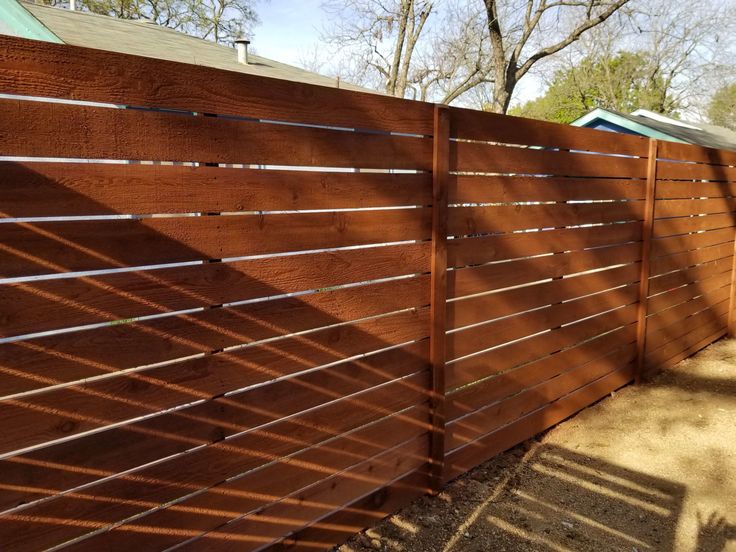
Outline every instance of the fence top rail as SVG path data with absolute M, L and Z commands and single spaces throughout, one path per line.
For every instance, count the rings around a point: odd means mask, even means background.
M 141 107 L 160 108 L 311 124 L 428 135 L 432 133 L 432 104 L 402 99 L 375 93 L 366 93 L 258 76 L 219 69 L 68 45 L 62 45 L 0 35 L 0 93 L 108 103 Z

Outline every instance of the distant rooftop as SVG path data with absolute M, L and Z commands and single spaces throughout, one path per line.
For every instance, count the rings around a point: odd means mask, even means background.
M 736 132 L 726 128 L 698 122 L 681 121 L 667 116 L 642 109 L 637 110 L 628 115 L 617 111 L 597 108 L 570 124 L 577 126 L 635 134 L 649 137 L 722 149 L 736 150 Z
M 250 53 L 247 64 L 240 63 L 235 49 L 186 34 L 142 20 L 127 20 L 83 12 L 34 4 L 26 1 L 7 0 L 0 2 L 0 33 L 34 39 L 58 42 L 78 46 L 205 66 L 263 76 L 338 88 L 338 80 Z M 339 88 L 377 93 L 371 90 L 340 81 Z

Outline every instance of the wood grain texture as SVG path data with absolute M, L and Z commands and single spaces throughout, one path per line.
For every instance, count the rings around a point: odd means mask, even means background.
M 555 373 L 554 362 L 550 362 L 550 371 L 547 376 L 538 376 L 542 381 L 534 383 L 534 378 L 530 378 L 530 385 L 522 389 L 518 389 L 518 393 L 496 403 L 492 402 L 483 408 L 452 422 L 449 429 L 452 439 L 447 448 L 451 451 L 472 442 L 488 433 L 514 421 L 533 411 L 570 393 L 635 361 L 636 355 L 636 344 L 632 343 L 600 357 L 592 355 L 582 365 L 567 369 L 561 373 Z
M 640 181 L 608 178 L 597 179 L 564 178 L 546 177 L 454 175 L 449 182 L 449 200 L 450 204 L 475 203 L 501 203 L 535 201 L 567 201 L 590 200 L 635 200 L 644 198 L 644 189 Z M 723 194 L 719 191 L 718 196 Z
M 421 277 L 377 284 L 373 287 L 346 288 L 225 308 L 209 309 L 194 313 L 55 335 L 0 344 L 0 363 L 3 373 L 0 385 L 0 397 L 79 381 L 87 378 L 113 375 L 122 371 L 163 362 L 180 361 L 192 355 L 213 353 L 229 347 L 247 344 L 404 309 L 425 306 L 429 303 L 429 277 Z
M 522 145 L 543 146 L 552 148 L 569 149 L 639 156 L 646 156 L 647 148 L 647 141 L 639 136 L 623 135 L 609 136 L 601 131 L 517 117 L 511 117 L 469 109 L 451 108 L 453 124 L 451 132 L 453 137 L 472 140 L 499 142 Z
M 568 278 L 564 278 L 493 293 L 450 302 L 447 307 L 447 322 L 448 328 L 454 329 L 510 315 L 599 292 L 622 285 L 637 282 L 639 275 L 638 263 Z
M 669 181 L 660 179 L 657 188 L 657 195 L 658 199 L 678 199 L 701 198 L 731 198 L 736 196 L 736 182 L 713 182 L 691 181 Z
M 239 478 L 216 485 L 197 495 L 169 507 L 161 509 L 82 542 L 70 549 L 78 552 L 89 550 L 123 551 L 138 548 L 163 550 L 207 531 L 226 532 L 234 541 L 247 541 L 250 536 L 253 542 L 272 539 L 275 531 L 290 532 L 280 524 L 267 531 L 257 529 L 255 519 L 275 519 L 281 515 L 295 522 L 297 518 L 283 510 L 302 506 L 297 519 L 305 521 L 317 520 L 322 509 L 340 509 L 348 491 L 358 498 L 369 484 L 379 488 L 383 482 L 373 477 L 360 477 L 361 457 L 372 463 L 373 468 L 385 469 L 389 458 L 396 460 L 398 451 L 408 456 L 397 463 L 402 466 L 407 459 L 411 466 L 425 455 L 416 445 L 407 447 L 406 443 L 425 436 L 422 443 L 426 447 L 428 408 L 422 404 L 402 413 L 385 418 L 364 427 L 250 472 Z M 234 527 L 249 527 L 249 535 L 242 534 L 240 528 L 233 531 L 220 527 L 227 522 L 235 522 Z M 352 482 L 350 490 L 336 488 L 339 481 Z M 314 489 L 315 485 L 324 488 L 318 496 Z M 246 513 L 249 522 L 237 520 Z M 396 447 L 395 452 L 382 454 Z
M 506 262 L 461 268 L 448 273 L 448 298 L 455 298 L 496 289 L 531 283 L 549 278 L 556 278 L 590 270 L 603 268 L 609 264 L 628 264 L 640 261 L 641 247 L 637 242 L 608 248 L 603 254 L 599 251 L 576 251 L 517 260 Z
M 207 401 L 131 423 L 1 460 L 0 480 L 6 489 L 0 496 L 0 504 L 3 510 L 46 497 L 171 456 L 222 440 L 240 433 L 333 401 L 335 397 L 353 395 L 352 399 L 301 418 L 306 423 L 332 423 L 330 416 L 346 416 L 356 424 L 368 423 L 377 412 L 394 412 L 410 406 L 416 388 L 399 384 L 396 393 L 385 394 L 382 390 L 367 391 L 372 387 L 428 369 L 428 340 L 415 343 L 236 394 Z
M 447 373 L 447 383 L 449 391 L 508 370 L 525 363 L 537 360 L 546 356 L 574 346 L 583 341 L 592 339 L 620 328 L 625 328 L 629 335 L 632 331 L 632 325 L 636 320 L 636 309 L 630 305 L 624 308 L 597 315 L 586 320 L 577 321 L 561 327 L 557 327 L 547 332 L 505 345 L 458 361 L 449 365 Z
M 728 197 L 719 197 L 721 198 L 698 199 L 659 199 L 656 204 L 655 209 L 655 218 L 663 218 L 681 216 L 690 216 L 704 214 L 733 213 L 736 209 L 736 198 Z M 736 215 L 731 215 L 736 219 Z
M 466 172 L 510 173 L 525 175 L 539 175 L 581 177 L 633 178 L 646 178 L 646 159 L 626 157 L 601 156 L 588 154 L 501 146 L 469 142 L 453 142 L 451 149 L 451 170 Z
M 472 237 L 448 241 L 448 266 L 461 267 L 492 262 L 567 251 L 577 251 L 595 248 L 602 259 L 607 257 L 605 246 L 612 246 L 641 240 L 641 224 L 637 222 L 609 225 L 604 232 L 599 228 L 584 228 L 562 229 L 504 235 Z
M 507 232 L 526 229 L 551 228 L 641 220 L 643 216 L 643 202 L 633 201 L 631 202 L 616 202 L 528 205 L 497 205 L 478 207 L 454 207 L 449 209 L 448 232 L 454 236 Z
M 432 368 L 431 422 L 432 428 L 430 439 L 430 472 L 433 489 L 439 493 L 444 470 L 445 444 L 445 386 L 447 311 L 447 256 L 448 210 L 449 150 L 450 113 L 446 106 L 436 105 L 434 112 L 433 154 L 432 219 L 430 301 L 430 361 Z
M 371 94 L 268 78 L 200 66 L 66 45 L 0 36 L 0 88 L 6 93 L 102 102 L 143 107 L 155 107 L 315 124 L 428 134 L 432 133 L 431 104 L 405 100 L 379 94 Z
M 412 169 L 430 170 L 431 166 L 431 141 L 425 138 L 352 132 L 164 112 L 106 108 L 77 105 L 0 99 L 0 155 L 84 159 L 142 160 L 270 165 Z M 25 125 L 16 125 L 17 120 L 23 120 Z
M 736 165 L 736 152 L 731 151 L 714 149 L 695 145 L 679 143 L 668 141 L 663 141 L 660 156 L 661 159 L 673 160 L 720 165 Z
M 431 231 L 431 209 L 422 209 L 305 213 L 167 218 L 152 218 L 137 220 L 120 220 L 14 223 L 0 224 L 0 276 L 11 277 L 65 272 L 141 266 L 170 263 L 372 244 L 429 238 Z
M 83 493 L 61 495 L 26 510 L 17 516 L 11 514 L 0 517 L 0 539 L 9 546 L 24 551 L 48 547 L 85 534 L 92 530 L 160 506 L 226 480 L 315 444 L 427 400 L 428 373 L 424 372 L 409 379 L 375 389 L 374 395 L 366 395 L 364 404 L 348 398 L 296 417 L 280 420 L 277 424 L 247 432 L 235 438 L 218 442 L 130 474 L 104 481 Z M 39 518 L 60 518 L 62 522 L 41 526 L 33 522 Z M 376 404 L 391 404 L 392 412 L 376 408 Z
M 656 239 L 652 241 L 652 258 L 685 252 L 692 251 L 732 241 L 734 233 L 734 228 L 725 228 L 720 229 Z
M 429 174 L 404 174 L 270 170 L 199 166 L 179 166 L 76 163 L 0 162 L 0 217 L 40 217 L 130 214 L 240 212 L 255 211 L 363 208 L 431 204 Z
M 606 395 L 631 381 L 634 373 L 632 364 L 620 368 L 597 380 L 528 414 L 516 421 L 498 429 L 449 454 L 447 460 L 448 469 L 445 478 L 451 480 L 486 460 L 558 423 Z
M 518 339 L 600 313 L 606 310 L 632 304 L 636 299 L 633 291 L 637 286 L 633 284 L 626 287 L 579 299 L 573 302 L 554 304 L 542 309 L 527 312 L 511 318 L 502 319 L 465 329 L 449 334 L 447 346 L 448 359 L 455 359 Z M 621 316 L 622 324 L 628 323 L 628 310 L 623 310 L 616 315 Z
M 455 420 L 466 416 L 524 390 L 590 361 L 604 356 L 624 346 L 633 344 L 635 339 L 631 326 L 626 326 L 613 332 L 541 358 L 512 370 L 504 372 L 475 384 L 459 389 L 448 396 L 448 420 Z
M 429 243 L 425 243 L 282 256 L 224 263 L 212 263 L 147 271 L 133 271 L 74 278 L 43 280 L 0 285 L 0 319 L 2 323 L 0 334 L 4 337 L 67 327 L 196 308 L 217 306 L 222 304 L 394 277 L 429 272 Z

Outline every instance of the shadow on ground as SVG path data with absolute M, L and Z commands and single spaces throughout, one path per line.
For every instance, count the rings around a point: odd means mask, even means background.
M 437 497 L 424 497 L 372 529 L 355 536 L 338 550 L 345 552 L 376 550 L 416 552 L 626 551 L 730 552 L 736 549 L 736 507 L 734 469 L 736 462 L 736 391 L 736 341 L 724 340 L 637 388 L 632 386 L 584 411 L 536 440 L 530 440 L 495 458 L 451 483 Z

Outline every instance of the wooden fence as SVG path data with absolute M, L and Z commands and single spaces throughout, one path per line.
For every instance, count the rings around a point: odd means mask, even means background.
M 671 365 L 724 335 L 728 324 L 733 255 L 736 154 L 677 144 L 104 52 L 3 37 L 0 41 L 0 487 L 0 547 L 5 550 L 198 550 L 325 549 L 429 490 L 578 411 L 635 378 L 639 371 Z

